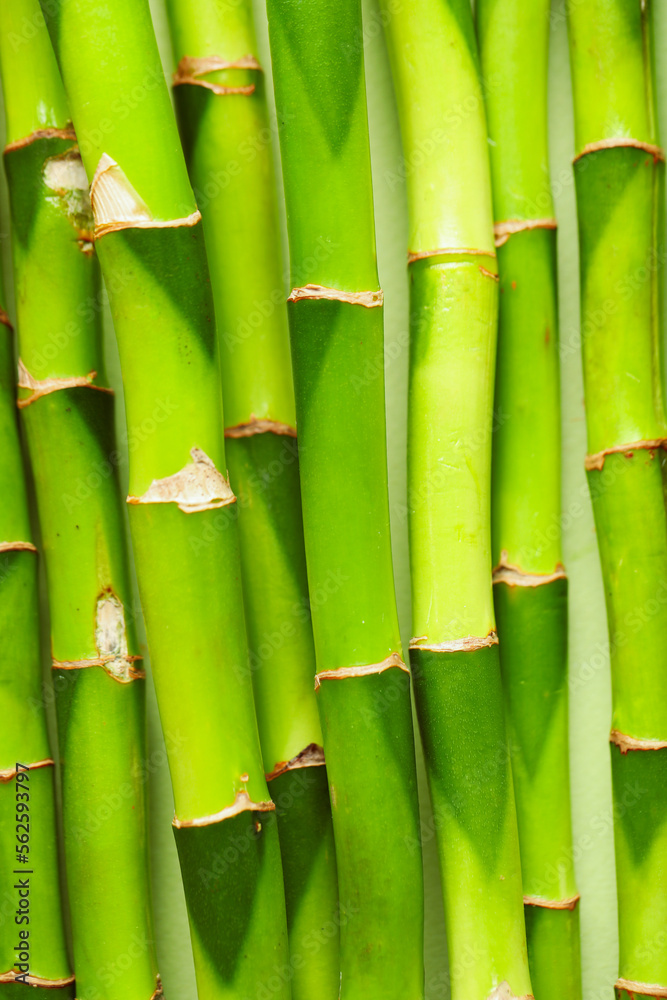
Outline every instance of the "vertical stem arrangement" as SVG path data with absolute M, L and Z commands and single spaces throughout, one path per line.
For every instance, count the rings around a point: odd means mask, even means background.
M 101 289 L 94 251 L 87 179 L 78 152 L 57 67 L 38 0 L 2 0 L 0 57 L 8 126 L 4 159 L 10 193 L 19 337 L 19 397 L 35 481 L 49 592 L 52 658 L 58 713 L 60 754 L 63 764 L 63 811 L 77 997 L 140 1000 L 160 995 L 152 936 L 145 794 L 141 763 L 145 754 L 145 688 L 134 626 L 122 511 L 114 462 L 117 458 L 113 430 L 113 397 L 106 387 L 101 338 Z M 26 22 L 34 26 L 21 46 L 15 42 Z
M 660 150 L 655 103 L 650 2 L 635 0 L 587 0 L 568 9 L 575 116 L 575 173 L 580 242 L 582 341 L 588 448 L 586 466 L 593 506 L 604 581 L 610 642 L 613 710 L 611 740 L 620 949 L 620 964 L 617 997 L 664 996 L 667 989 L 667 952 L 662 935 L 667 922 L 667 664 L 664 637 L 667 627 L 667 522 L 664 493 L 664 453 L 667 434 L 661 386 L 661 286 L 664 255 L 663 217 L 664 152 Z
M 547 134 L 547 85 L 550 3 L 546 0 L 526 5 L 517 0 L 478 0 L 477 16 L 482 74 L 485 79 L 500 286 L 499 335 L 496 386 L 497 423 L 494 434 L 492 541 L 494 591 L 517 806 L 530 970 L 535 996 L 541 1000 L 581 997 L 578 900 L 573 869 L 569 777 L 567 673 L 567 581 L 562 563 L 560 520 L 560 402 L 556 268 L 556 225 L 549 182 Z
M 498 292 L 485 116 L 472 14 L 468 0 L 417 0 L 409 5 L 386 7 L 387 33 L 408 175 L 411 347 L 409 392 L 408 491 L 414 634 L 411 653 L 417 707 L 437 831 L 443 886 L 453 1000 L 531 994 L 526 950 L 517 824 L 507 739 L 491 583 L 490 495 L 492 411 Z
M 299 443 L 306 552 L 317 666 L 316 688 L 323 733 L 335 833 L 341 913 L 341 999 L 354 1000 L 394 997 L 415 1000 L 423 995 L 423 906 L 417 794 L 408 672 L 402 657 L 396 609 L 389 530 L 384 383 L 382 372 L 359 388 L 352 376 L 383 357 L 382 291 L 378 290 L 360 1 L 352 0 L 325 5 L 317 0 L 269 0 L 268 13 L 288 219 L 292 288 L 289 310 Z
M 91 185 L 95 243 L 110 299 L 121 358 L 130 449 L 130 522 L 162 725 L 167 741 L 175 804 L 174 826 L 189 914 L 200 1000 L 253 996 L 287 961 L 287 935 L 279 842 L 274 811 L 265 780 L 249 675 L 233 492 L 222 473 L 226 468 L 215 324 L 201 222 L 187 174 L 146 0 L 58 0 L 44 0 L 43 8 L 59 62 L 83 160 Z M 275 996 L 289 996 L 288 981 L 280 979 Z
M 3 647 L 0 659 L 0 842 L 0 893 L 3 903 L 0 927 L 0 999 L 5 1000 L 27 1000 L 34 997 L 72 998 L 74 981 L 67 951 L 59 875 L 54 766 L 47 729 L 41 658 L 37 554 L 32 537 L 15 402 L 15 371 L 11 324 L 4 308 L 4 297 L 0 275 L 0 494 L 3 499 L 0 509 L 0 639 Z
M 256 708 L 265 769 L 277 810 L 284 872 L 294 1000 L 339 996 L 338 933 L 328 936 L 316 951 L 307 947 L 308 935 L 336 919 L 337 892 L 333 835 L 321 730 L 314 691 L 315 653 L 309 615 L 289 341 L 271 143 L 262 69 L 258 61 L 251 0 L 243 0 L 222 15 L 215 0 L 168 0 L 175 58 L 174 93 L 191 180 L 202 212 L 215 306 L 221 360 L 230 482 L 238 498 L 244 598 Z

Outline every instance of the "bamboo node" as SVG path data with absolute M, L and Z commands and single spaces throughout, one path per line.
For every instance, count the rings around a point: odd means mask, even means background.
M 125 618 L 123 604 L 111 590 L 105 590 L 97 600 L 95 626 L 95 643 L 98 656 L 76 660 L 52 660 L 52 669 L 72 670 L 83 669 L 98 666 L 103 668 L 115 680 L 121 683 L 128 683 L 145 677 L 145 672 L 133 665 L 142 659 L 141 655 L 129 654 L 128 649 Z
M 524 571 L 519 566 L 508 563 L 508 554 L 506 550 L 502 550 L 499 564 L 492 570 L 492 584 L 503 583 L 509 586 L 534 587 L 549 584 L 559 579 L 568 579 L 564 566 L 559 562 L 551 573 L 533 573 Z
M 5 310 L 0 307 L 0 324 L 4 325 L 11 331 L 13 331 L 13 326 L 8 315 Z
M 236 70 L 247 70 L 262 71 L 262 67 L 254 56 L 248 55 L 234 61 L 228 61 L 216 55 L 202 57 L 194 57 L 186 56 L 182 57 L 172 78 L 173 86 L 192 85 L 203 87 L 220 96 L 235 95 L 250 96 L 256 91 L 255 83 L 243 86 L 229 86 L 211 82 L 201 78 L 207 74 L 215 71 Z
M 667 749 L 667 741 L 653 738 L 638 738 L 623 733 L 613 728 L 610 734 L 610 742 L 618 747 L 621 753 L 625 755 L 630 751 L 651 751 Z
M 37 379 L 33 377 L 24 365 L 20 357 L 18 363 L 18 388 L 31 390 L 31 395 L 27 397 L 18 399 L 17 404 L 20 409 L 27 407 L 38 399 L 42 397 L 61 390 L 82 387 L 89 388 L 113 395 L 113 389 L 94 384 L 94 380 L 97 376 L 97 372 L 93 370 L 84 376 L 54 377 L 48 377 L 44 379 Z
M 28 135 L 17 140 L 12 141 L 5 146 L 4 153 L 6 154 L 22 148 L 42 139 L 59 139 L 76 141 L 76 134 L 73 128 L 45 128 L 36 130 Z
M 634 451 L 641 450 L 648 450 L 650 453 L 660 449 L 667 449 L 667 438 L 660 438 L 635 441 L 627 444 L 615 445 L 593 454 L 586 455 L 584 464 L 586 471 L 602 471 L 606 457 L 612 454 L 623 454 L 627 458 L 632 458 Z
M 33 543 L 25 541 L 4 541 L 0 543 L 0 552 L 15 551 L 29 551 L 36 552 L 38 551 L 36 547 Z
M 383 307 L 383 290 L 350 292 L 313 284 L 308 284 L 302 287 L 293 288 L 287 300 L 289 302 L 296 302 L 304 300 L 316 300 L 320 299 L 338 301 L 368 308 Z
M 474 248 L 446 247 L 417 251 L 408 251 L 408 265 L 419 260 L 439 256 L 485 256 L 496 260 L 496 254 L 494 250 Z
M 409 674 L 409 669 L 399 654 L 394 652 L 382 661 L 377 663 L 338 668 L 338 669 L 322 671 L 315 675 L 315 691 L 319 690 L 322 680 L 337 680 L 378 674 L 392 668 L 397 668 Z
M 95 224 L 94 234 L 95 240 L 109 233 L 129 228 L 168 228 L 191 227 L 197 225 L 201 219 L 201 214 L 197 209 L 186 217 L 169 220 L 155 220 L 148 207 L 129 181 L 121 167 L 108 154 L 102 153 L 90 189 L 90 198 Z
M 179 509 L 186 514 L 219 508 L 236 502 L 236 498 L 231 489 L 228 482 L 217 469 L 209 457 L 200 448 L 194 447 L 190 451 L 193 461 L 181 470 L 165 478 L 153 480 L 148 489 L 141 497 L 129 495 L 126 501 L 131 504 L 176 503 Z
M 275 804 L 270 801 L 253 802 L 246 791 L 238 791 L 233 803 L 216 813 L 188 820 L 180 820 L 175 816 L 171 824 L 176 828 L 202 827 L 215 824 L 245 811 L 257 811 L 262 812 L 275 811 Z
M 324 748 L 314 742 L 307 746 L 294 757 L 287 761 L 283 761 L 276 763 L 272 771 L 265 776 L 268 782 L 288 771 L 310 767 L 321 766 L 325 765 Z
M 154 991 L 149 1000 L 161 1000 L 164 996 L 163 986 L 159 973 L 156 978 L 156 987 Z
M 409 647 L 412 650 L 420 650 L 436 652 L 467 652 L 497 645 L 499 641 L 497 633 L 492 629 L 486 636 L 468 636 L 439 643 L 431 643 L 427 636 L 411 638 Z
M 586 155 L 603 150 L 613 148 L 634 148 L 645 151 L 653 157 L 655 162 L 665 160 L 665 154 L 661 147 L 629 137 L 612 137 L 604 139 L 585 145 L 581 151 L 574 157 L 573 162 L 576 162 Z
M 265 433 L 272 433 L 277 435 L 288 436 L 296 438 L 297 434 L 296 429 L 290 425 L 281 422 L 266 418 L 258 418 L 251 414 L 249 421 L 225 428 L 224 435 L 227 438 L 242 438 Z
M 18 981 L 25 985 L 50 989 L 57 989 L 65 987 L 74 983 L 76 978 L 73 975 L 65 978 L 57 979 L 48 979 L 28 974 L 23 974 L 12 969 L 6 972 L 0 974 L 0 984 L 5 983 L 12 983 Z
M 501 221 L 494 224 L 494 240 L 496 248 L 503 245 L 509 240 L 510 236 L 523 231 L 527 231 L 537 229 L 546 229 L 553 230 L 557 229 L 557 221 L 553 218 L 538 218 L 536 219 L 510 219 Z
M 655 998 L 662 998 L 667 997 L 667 987 L 656 984 L 651 984 L 619 978 L 616 982 L 614 986 L 616 992 L 623 991 L 630 993 L 634 998 L 634 995 L 645 996 Z
M 487 996 L 486 1000 L 535 1000 L 531 994 L 519 996 L 514 994 L 509 984 L 505 979 L 499 984 L 493 988 Z
M 523 899 L 524 905 L 528 905 L 550 909 L 563 910 L 574 910 L 580 899 L 580 894 L 574 896 L 558 900 L 552 900 L 537 896 L 524 895 Z
M 42 760 L 30 763 L 26 765 L 20 765 L 24 768 L 26 767 L 30 770 L 40 769 L 45 767 L 54 766 L 55 762 L 50 757 Z M 5 783 L 13 780 L 17 773 L 16 765 L 6 769 L 0 769 L 0 783 Z

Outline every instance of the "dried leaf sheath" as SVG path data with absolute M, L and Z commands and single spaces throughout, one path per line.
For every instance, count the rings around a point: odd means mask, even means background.
M 337 998 L 339 981 L 335 855 L 321 732 L 314 692 L 315 657 L 309 613 L 289 340 L 269 126 L 263 69 L 258 63 L 251 0 L 244 0 L 222 14 L 215 0 L 170 0 L 168 7 L 175 59 L 174 95 L 192 185 L 200 198 L 215 306 L 225 406 L 226 450 L 231 485 L 238 496 L 241 558 L 250 661 L 264 765 L 277 806 L 293 972 L 291 983 L 293 1000 Z M 332 928 L 316 949 L 308 947 L 309 938 L 323 927 Z M 228 181 L 210 186 L 225 170 Z
M 109 295 L 120 353 L 129 437 L 138 443 L 130 457 L 129 512 L 136 565 L 162 725 L 166 736 L 175 804 L 175 832 L 189 914 L 200 1000 L 247 996 L 288 959 L 281 861 L 276 824 L 264 775 L 247 660 L 236 521 L 237 505 L 228 494 L 215 323 L 202 233 L 161 68 L 147 1 L 138 0 L 64 0 L 42 4 L 62 73 L 87 175 L 91 181 L 97 250 Z M 246 808 L 231 815 L 226 811 L 240 801 Z M 232 866 L 224 858 L 231 852 L 237 859 Z M 286 983 L 277 994 L 288 996 Z

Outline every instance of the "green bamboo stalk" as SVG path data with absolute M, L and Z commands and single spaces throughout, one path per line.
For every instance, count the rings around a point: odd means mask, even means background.
M 485 116 L 472 14 L 468 0 L 414 0 L 400 6 L 385 4 L 387 32 L 407 170 L 411 312 L 408 454 L 408 497 L 413 605 L 411 653 L 417 709 L 436 824 L 443 886 L 453 1000 L 531 994 L 526 949 L 516 815 L 506 732 L 491 584 L 490 481 L 493 390 L 498 293 Z
M 408 671 L 403 662 L 396 610 L 389 530 L 384 385 L 382 374 L 360 388 L 352 376 L 383 357 L 382 293 L 378 290 L 360 2 L 352 0 L 324 4 L 316 0 L 269 0 L 268 13 L 288 219 L 292 292 L 288 301 L 296 400 L 306 554 L 318 675 L 316 685 L 332 804 L 341 912 L 341 999 L 346 1000 L 398 997 L 415 1000 L 423 995 L 423 901 L 417 794 Z
M 188 907 L 200 1000 L 252 997 L 287 961 L 287 936 L 280 853 L 275 816 L 264 775 L 247 660 L 234 499 L 223 473 L 226 469 L 217 345 L 202 228 L 187 174 L 146 0 L 45 0 L 42 4 L 58 59 L 91 190 L 96 246 L 109 296 L 120 352 L 130 449 L 129 513 L 139 584 L 163 730 L 170 739 L 169 759 L 175 802 L 174 826 Z M 275 995 L 289 997 L 289 980 L 281 977 Z
M 284 872 L 294 1000 L 339 996 L 338 933 L 332 933 L 317 951 L 307 947 L 308 935 L 336 919 L 337 890 L 333 836 L 321 731 L 314 692 L 315 656 L 308 600 L 288 328 L 269 123 L 250 0 L 242 0 L 222 14 L 216 0 L 169 0 L 168 6 L 176 64 L 174 95 L 191 180 L 202 212 L 218 328 L 230 482 L 238 498 L 243 586 L 255 699 L 265 770 L 278 806 L 278 824 Z
M 662 267 L 664 260 L 664 154 L 659 147 L 653 64 L 652 4 L 629 0 L 585 0 L 568 10 L 575 117 L 575 174 L 580 243 L 582 342 L 588 449 L 586 467 L 594 512 L 606 599 L 610 645 L 613 711 L 611 741 L 620 950 L 617 997 L 664 996 L 667 985 L 667 947 L 663 938 L 667 919 L 667 674 L 663 636 L 667 627 L 667 521 L 664 492 L 664 453 L 667 433 L 661 385 Z
M 145 751 L 145 689 L 133 619 L 124 527 L 115 464 L 117 457 L 113 431 L 113 398 L 106 386 L 101 336 L 101 287 L 92 241 L 92 222 L 87 181 L 70 122 L 64 92 L 38 0 L 4 0 L 1 6 L 0 63 L 7 117 L 7 143 L 4 160 L 9 184 L 19 336 L 19 398 L 34 476 L 49 595 L 52 658 L 57 701 L 59 749 L 63 768 L 63 818 L 77 995 L 82 1000 L 141 1000 L 162 995 L 156 966 L 151 917 L 145 792 L 141 764 Z M 33 29 L 18 45 L 26 23 Z
M 12 330 L 5 308 L 4 292 L 0 273 L 0 496 L 0 640 L 3 648 L 0 663 L 0 845 L 0 999 L 25 1000 L 29 997 L 72 998 L 74 981 L 66 945 L 59 868 L 54 765 L 47 728 L 46 709 L 42 679 L 37 551 L 33 543 L 15 401 L 15 369 Z
M 516 795 L 531 979 L 537 1000 L 581 997 L 578 897 L 574 876 L 569 778 L 567 675 L 567 585 L 561 550 L 560 402 L 556 266 L 556 225 L 549 181 L 547 111 L 549 0 L 526 5 L 517 0 L 479 0 L 476 10 L 489 130 L 500 291 L 498 359 L 496 377 L 492 527 L 495 602 Z

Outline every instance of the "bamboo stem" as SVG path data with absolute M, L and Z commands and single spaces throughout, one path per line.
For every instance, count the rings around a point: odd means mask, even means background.
M 569 778 L 567 674 L 567 583 L 561 554 L 560 400 L 556 269 L 556 225 L 549 181 L 547 134 L 547 84 L 550 4 L 547 0 L 527 6 L 515 0 L 479 0 L 477 13 L 482 75 L 487 82 L 486 105 L 489 126 L 500 297 L 499 339 L 496 381 L 493 483 L 493 538 L 494 592 L 517 804 L 530 971 L 536 997 L 542 1000 L 581 996 L 578 898 L 573 867 Z
M 667 950 L 656 938 L 667 921 L 667 680 L 663 637 L 667 624 L 667 609 L 661 597 L 667 582 L 667 519 L 664 496 L 664 456 L 661 446 L 667 435 L 661 384 L 661 288 L 664 253 L 664 158 L 657 129 L 650 2 L 588 0 L 569 9 L 570 48 L 575 110 L 575 176 L 580 240 L 582 342 L 588 442 L 587 475 L 592 498 L 605 588 L 610 644 L 613 707 L 611 745 L 620 946 L 618 998 L 664 996 L 667 988 Z
M 385 5 L 386 28 L 398 105 L 407 175 L 411 325 L 408 450 L 408 492 L 414 636 L 411 647 L 416 703 L 435 818 L 442 875 L 453 1000 L 531 994 L 526 949 L 517 829 L 491 587 L 490 482 L 493 391 L 498 291 L 484 107 L 471 9 L 467 0 L 418 0 L 407 7 Z
M 227 482 L 217 345 L 202 227 L 191 191 L 146 0 L 102 0 L 92 6 L 84 0 L 41 3 L 58 58 L 91 190 L 96 246 L 109 296 L 119 346 L 131 450 L 129 512 L 139 584 L 163 730 L 167 738 L 175 807 L 174 826 L 189 914 L 200 1000 L 250 996 L 287 964 L 287 938 L 281 860 L 275 816 L 265 780 L 249 675 L 241 589 L 235 499 Z M 288 998 L 289 980 L 280 979 L 275 996 Z
M 0 635 L 3 641 L 0 662 L 0 842 L 0 892 L 4 901 L 2 933 L 0 937 L 0 997 L 4 1000 L 20 1000 L 34 997 L 73 998 L 73 979 L 66 943 L 59 868 L 55 791 L 55 769 L 47 730 L 46 699 L 52 692 L 50 685 L 43 684 L 41 659 L 37 551 L 33 543 L 15 403 L 15 368 L 11 326 L 5 309 L 4 293 L 0 274 L 0 494 L 4 500 L 0 506 Z M 11 907 L 8 920 L 7 901 Z
M 308 599 L 288 328 L 269 123 L 250 0 L 244 0 L 222 15 L 214 0 L 168 0 L 175 60 L 174 93 L 190 176 L 202 213 L 216 314 L 221 362 L 230 482 L 238 498 L 242 573 L 254 692 L 265 769 L 278 810 L 278 824 L 284 872 L 294 1000 L 337 998 L 339 982 L 335 854 L 322 737 L 314 691 L 315 657 Z M 324 926 L 334 928 L 317 949 L 307 946 L 310 937 Z
M 288 302 L 296 397 L 306 553 L 318 674 L 316 684 L 332 804 L 341 909 L 341 999 L 356 1000 L 394 996 L 415 1000 L 423 996 L 423 902 L 416 780 L 408 672 L 403 662 L 396 610 L 389 531 L 384 386 L 382 375 L 360 388 L 351 377 L 383 356 L 382 294 L 378 290 L 360 2 L 352 0 L 331 4 L 269 0 L 268 13 L 288 219 L 292 291 Z
M 5 166 L 10 192 L 19 337 L 19 400 L 33 469 L 49 591 L 52 659 L 57 700 L 60 756 L 63 763 L 63 814 L 77 997 L 147 1000 L 159 991 L 151 918 L 145 792 L 140 763 L 145 754 L 145 691 L 133 619 L 122 511 L 114 462 L 117 455 L 113 433 L 113 398 L 106 386 L 101 337 L 101 287 L 92 241 L 92 219 L 86 177 L 73 136 L 65 97 L 38 0 L 3 2 L 0 53 L 8 126 Z M 21 47 L 13 42 L 27 22 L 35 27 Z M 45 125 L 59 133 L 43 136 Z

